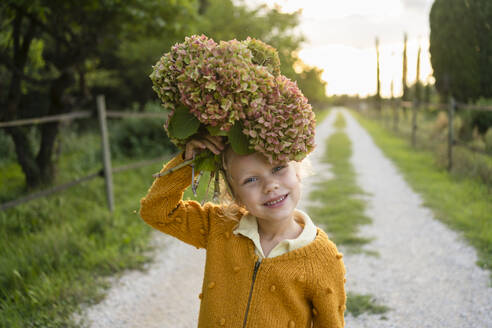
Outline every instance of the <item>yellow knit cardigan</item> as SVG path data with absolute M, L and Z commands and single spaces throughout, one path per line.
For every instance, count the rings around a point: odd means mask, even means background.
M 319 327 L 328 328 L 343 327 L 346 297 L 344 287 L 345 267 L 334 243 L 330 241 L 324 231 L 318 228 L 315 240 L 308 245 L 273 258 L 260 259 L 255 253 L 253 242 L 245 236 L 232 234 L 233 229 L 237 226 L 237 221 L 225 218 L 221 214 L 221 207 L 207 202 L 203 207 L 195 201 L 183 201 L 182 197 L 191 180 L 191 168 L 186 166 L 166 176 L 156 179 L 146 195 L 141 201 L 140 216 L 151 226 L 198 248 L 206 248 L 206 262 L 202 291 L 199 295 L 201 302 L 198 327 L 271 328 Z M 178 155 L 165 166 L 163 170 L 174 167 L 182 162 L 182 157 Z

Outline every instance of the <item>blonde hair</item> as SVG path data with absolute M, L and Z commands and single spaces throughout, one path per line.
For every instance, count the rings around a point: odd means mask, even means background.
M 219 202 L 222 207 L 223 215 L 235 221 L 239 222 L 241 216 L 248 213 L 247 209 L 241 205 L 239 201 L 234 194 L 231 182 L 232 177 L 229 172 L 228 165 L 227 154 L 233 152 L 232 148 L 229 144 L 221 154 L 221 167 L 218 172 L 220 172 L 219 181 L 220 192 L 219 193 Z

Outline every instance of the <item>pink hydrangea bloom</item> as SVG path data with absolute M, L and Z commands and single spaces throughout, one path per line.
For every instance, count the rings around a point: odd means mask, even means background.
M 279 74 L 279 62 L 276 50 L 260 41 L 249 38 L 241 42 L 235 40 L 216 42 L 202 35 L 187 37 L 184 42 L 174 45 L 153 67 L 153 71 L 150 77 L 153 83 L 153 88 L 161 99 L 165 108 L 170 110 L 170 119 L 178 105 L 184 105 L 199 121 L 202 125 L 216 127 L 226 133 L 238 120 L 243 125 L 243 133 L 248 137 L 250 149 L 262 153 L 272 162 L 277 161 L 300 160 L 314 148 L 314 129 L 315 125 L 314 114 L 307 100 L 294 82 Z M 178 145 L 182 145 L 186 140 L 174 140 Z

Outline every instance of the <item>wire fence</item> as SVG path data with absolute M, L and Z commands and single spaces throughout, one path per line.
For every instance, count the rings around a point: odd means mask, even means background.
M 407 109 L 411 110 L 411 131 L 410 135 L 412 147 L 415 147 L 417 142 L 417 133 L 418 129 L 417 118 L 418 113 L 423 109 L 421 108 L 430 107 L 446 111 L 448 124 L 447 128 L 448 134 L 446 139 L 447 147 L 447 152 L 448 170 L 452 169 L 453 165 L 453 147 L 460 147 L 465 148 L 472 152 L 490 156 L 490 152 L 471 146 L 464 142 L 457 139 L 454 124 L 453 124 L 457 110 L 472 111 L 479 111 L 492 112 L 492 106 L 483 105 L 474 105 L 457 102 L 451 96 L 448 103 L 440 103 L 434 104 L 422 103 L 416 100 L 412 101 L 390 100 L 387 103 L 392 114 L 393 128 L 396 132 L 399 128 L 399 109 Z
M 142 113 L 115 111 L 106 111 L 105 97 L 102 95 L 97 96 L 97 109 L 102 145 L 102 152 L 101 157 L 103 164 L 103 169 L 83 177 L 78 178 L 63 184 L 55 186 L 0 204 L 0 212 L 37 199 L 42 198 L 64 190 L 68 189 L 95 178 L 102 177 L 105 179 L 105 184 L 108 207 L 111 212 L 114 210 L 114 200 L 113 191 L 112 174 L 126 171 L 136 169 L 163 161 L 167 157 L 160 157 L 148 160 L 145 160 L 117 167 L 112 167 L 111 162 L 109 135 L 106 122 L 106 118 L 166 118 L 166 113 Z M 53 122 L 69 121 L 79 119 L 87 119 L 94 116 L 90 111 L 76 111 L 70 113 L 58 115 L 18 120 L 6 122 L 0 122 L 0 128 L 19 126 L 43 124 Z

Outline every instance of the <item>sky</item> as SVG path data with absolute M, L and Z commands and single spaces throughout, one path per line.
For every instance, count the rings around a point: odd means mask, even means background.
M 408 34 L 407 52 L 408 62 L 407 84 L 414 84 L 416 77 L 416 67 L 418 48 L 422 46 L 420 79 L 424 83 L 433 83 L 432 72 L 429 57 L 429 23 L 428 19 L 433 0 L 245 0 L 247 4 L 255 5 L 262 3 L 272 7 L 277 3 L 283 12 L 292 12 L 302 8 L 300 31 L 307 39 L 299 53 L 299 57 L 307 64 L 316 66 L 323 69 L 322 77 L 327 83 L 327 95 L 345 94 L 365 96 L 376 93 L 377 70 L 376 62 L 375 38 L 378 37 L 380 42 L 380 60 L 381 90 L 383 97 L 389 97 L 391 93 L 391 81 L 394 80 L 394 95 L 399 96 L 402 92 L 402 61 L 404 32 Z

